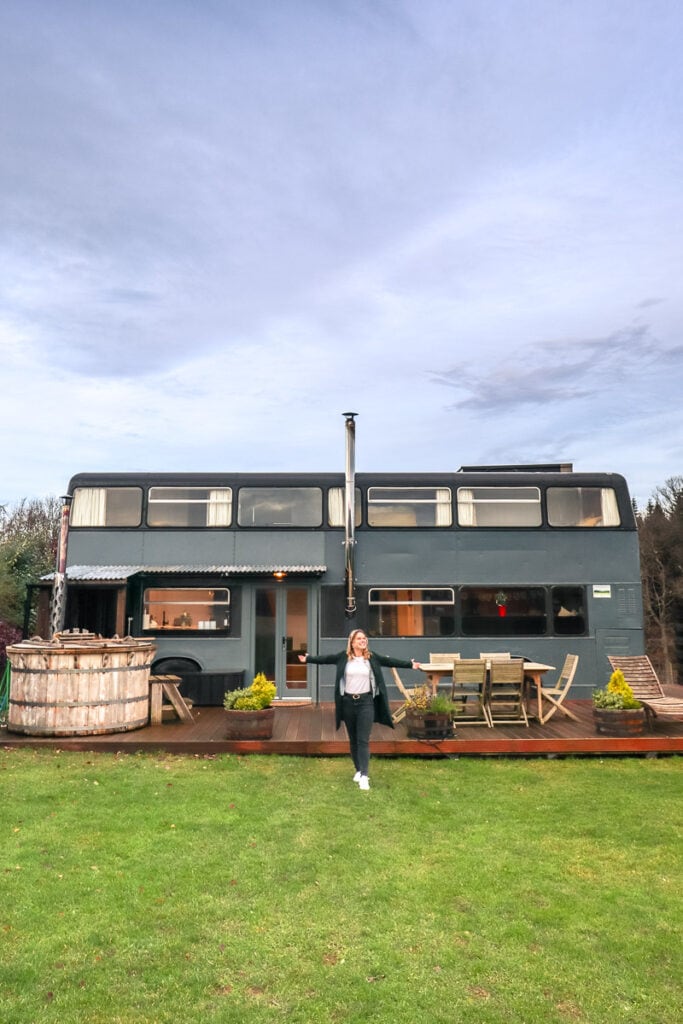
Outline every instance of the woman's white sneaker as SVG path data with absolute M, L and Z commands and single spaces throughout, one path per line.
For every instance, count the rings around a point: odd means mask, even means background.
M 359 788 L 362 790 L 369 790 L 370 788 L 369 780 L 368 776 L 361 775 L 359 781 Z
M 361 775 L 360 771 L 357 771 L 353 777 L 353 782 L 358 783 L 359 783 L 361 779 Z

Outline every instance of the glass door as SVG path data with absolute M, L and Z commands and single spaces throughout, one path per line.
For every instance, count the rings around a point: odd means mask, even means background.
M 271 587 L 257 587 L 255 591 L 254 673 L 262 672 L 277 685 L 277 697 L 281 699 L 310 697 L 310 692 L 306 665 L 299 662 L 298 655 L 308 650 L 308 609 L 309 593 L 306 587 L 290 587 L 280 585 Z

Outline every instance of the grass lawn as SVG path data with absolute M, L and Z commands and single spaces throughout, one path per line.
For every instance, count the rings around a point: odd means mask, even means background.
M 289 1024 L 419 1024 L 423 1022 L 519 1024 L 678 1024 L 683 1018 L 683 759 L 372 761 L 372 791 L 358 792 L 347 758 L 121 756 L 0 750 L 0 885 L 0 1020 L 5 1024 L 209 1024 L 213 1022 L 285 1022 Z

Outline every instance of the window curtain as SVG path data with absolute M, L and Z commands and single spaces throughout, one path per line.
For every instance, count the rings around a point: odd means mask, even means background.
M 620 520 L 616 495 L 612 488 L 601 488 L 601 509 L 603 526 L 619 526 Z
M 76 526 L 106 526 L 106 488 L 79 488 L 75 493 L 70 519 L 71 525 Z
M 447 527 L 452 525 L 451 492 L 449 488 L 437 488 L 436 493 L 436 526 Z
M 344 527 L 346 524 L 346 492 L 345 488 L 334 487 L 329 489 L 328 494 L 328 525 L 335 527 Z M 355 508 L 355 527 L 361 526 L 361 493 L 359 488 L 356 488 L 354 500 Z
M 345 489 L 335 487 L 330 489 L 328 493 L 328 521 L 330 526 L 337 527 L 341 527 L 345 525 Z
M 461 526 L 470 527 L 477 525 L 476 518 L 476 511 L 474 501 L 474 494 L 471 488 L 460 488 L 457 495 L 458 519 Z
M 209 491 L 209 498 L 207 506 L 207 526 L 220 527 L 229 526 L 231 521 L 231 488 L 217 489 Z

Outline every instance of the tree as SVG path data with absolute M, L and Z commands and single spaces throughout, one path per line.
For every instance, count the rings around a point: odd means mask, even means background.
M 677 476 L 671 478 L 655 492 L 643 514 L 638 516 L 646 642 L 646 646 L 658 668 L 668 682 L 675 679 L 677 666 L 676 645 L 677 619 L 683 599 L 683 477 Z
M 60 521 L 61 503 L 55 496 L 35 499 L 22 499 L 14 507 L 0 506 L 0 648 L 0 655 L 4 656 L 4 644 L 18 638 L 23 619 L 27 585 L 38 580 L 40 576 L 54 569 Z

